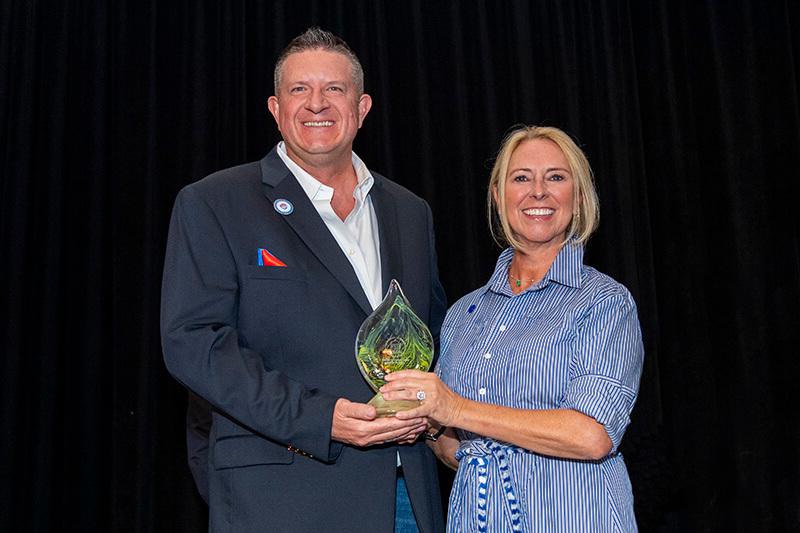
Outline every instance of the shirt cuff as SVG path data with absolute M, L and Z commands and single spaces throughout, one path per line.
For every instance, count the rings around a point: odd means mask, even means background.
M 629 414 L 636 397 L 636 392 L 626 387 L 620 382 L 604 376 L 594 375 L 584 375 L 573 379 L 564 401 L 562 407 L 578 411 L 594 419 L 604 426 L 612 442 L 611 454 L 615 452 L 620 444 L 626 428 L 630 422 Z

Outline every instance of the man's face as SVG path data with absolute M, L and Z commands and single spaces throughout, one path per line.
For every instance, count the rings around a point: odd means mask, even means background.
M 350 162 L 353 141 L 371 107 L 371 98 L 365 94 L 359 94 L 353 80 L 350 61 L 343 54 L 322 50 L 314 50 L 292 54 L 284 62 L 278 94 L 269 98 L 268 107 L 275 120 L 285 142 L 289 156 L 300 165 L 320 168 Z

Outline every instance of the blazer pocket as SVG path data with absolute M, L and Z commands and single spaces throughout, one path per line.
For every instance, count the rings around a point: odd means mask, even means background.
M 215 442 L 214 449 L 214 461 L 216 470 L 249 466 L 277 464 L 292 464 L 295 455 L 285 447 L 255 435 L 241 435 L 243 436 L 225 437 Z
M 245 268 L 245 274 L 248 279 L 258 279 L 291 280 L 305 282 L 307 278 L 304 272 L 296 268 L 288 267 L 262 266 L 254 265 L 247 265 Z

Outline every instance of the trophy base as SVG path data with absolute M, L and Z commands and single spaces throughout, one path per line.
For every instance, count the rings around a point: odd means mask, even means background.
M 393 416 L 398 412 L 412 409 L 419 406 L 420 402 L 416 400 L 398 400 L 388 401 L 384 399 L 381 393 L 377 393 L 368 403 L 376 408 L 378 418 L 379 417 L 388 417 Z

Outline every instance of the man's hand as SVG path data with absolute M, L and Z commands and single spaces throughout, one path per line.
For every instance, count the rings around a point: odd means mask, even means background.
M 393 417 L 378 418 L 374 407 L 367 404 L 351 402 L 341 397 L 337 402 L 334 409 L 331 434 L 333 440 L 360 447 L 365 447 L 399 440 L 401 444 L 413 442 L 426 429 L 427 425 L 425 418 L 414 418 L 403 420 Z

